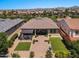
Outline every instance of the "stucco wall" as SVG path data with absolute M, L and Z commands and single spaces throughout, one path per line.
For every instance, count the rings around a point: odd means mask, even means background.
M 79 35 L 78 33 L 77 35 L 75 31 L 77 30 L 71 30 L 71 36 L 75 37 L 79 37 Z

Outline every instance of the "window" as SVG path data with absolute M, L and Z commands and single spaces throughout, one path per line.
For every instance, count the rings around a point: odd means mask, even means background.
M 78 35 L 79 35 L 79 31 L 75 31 L 75 34 Z
M 56 29 L 52 29 L 51 28 L 50 33 L 57 33 L 57 30 Z

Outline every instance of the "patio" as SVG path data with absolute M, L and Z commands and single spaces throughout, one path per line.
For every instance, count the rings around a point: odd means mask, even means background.
M 38 40 L 39 41 L 34 44 L 32 44 L 31 51 L 33 51 L 35 54 L 34 58 L 44 58 L 47 50 L 48 50 L 49 46 L 48 42 L 45 42 L 45 40 L 49 40 L 48 37 L 43 36 L 39 36 L 34 40 Z
M 54 21 L 53 22 L 50 18 L 44 17 L 45 18 L 39 17 L 32 19 L 25 23 L 21 28 L 21 39 L 27 39 L 29 36 L 29 38 L 33 36 L 34 35 L 48 35 L 49 33 L 54 34 L 58 33 L 59 28 Z

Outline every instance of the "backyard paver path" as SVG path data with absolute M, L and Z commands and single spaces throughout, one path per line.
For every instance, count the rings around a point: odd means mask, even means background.
M 44 58 L 47 50 L 48 50 L 48 45 L 49 47 L 48 42 L 44 42 L 44 40 L 49 40 L 48 37 L 43 36 L 39 36 L 35 39 L 39 41 L 38 42 L 34 42 L 36 43 L 32 45 L 31 50 L 32 51 L 34 52 L 34 58 Z
M 19 54 L 21 58 L 29 58 L 29 55 L 30 51 L 15 51 L 13 52 Z
M 16 39 L 12 47 L 10 48 L 8 48 L 9 53 L 8 54 L 10 58 L 11 56 L 11 54 L 14 53 L 14 50 L 20 41 L 21 40 Z

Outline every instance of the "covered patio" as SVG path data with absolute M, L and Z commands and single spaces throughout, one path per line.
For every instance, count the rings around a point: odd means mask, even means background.
M 51 19 L 46 17 L 44 18 L 38 18 L 40 17 L 36 18 L 30 20 L 21 27 L 21 38 L 24 39 L 30 38 L 34 35 L 48 35 L 49 33 L 53 34 L 51 33 L 55 34 L 53 33 L 58 33 L 58 29 L 59 29 L 55 22 L 51 20 Z

